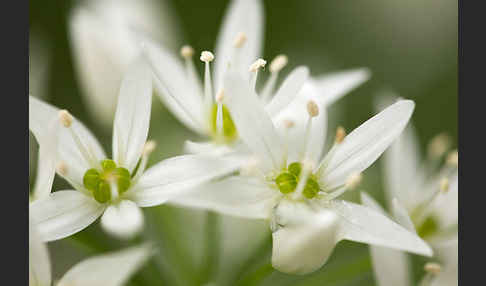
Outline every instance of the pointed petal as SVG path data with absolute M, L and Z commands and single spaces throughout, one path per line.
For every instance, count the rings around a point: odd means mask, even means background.
M 120 286 L 125 284 L 128 280 L 148 259 L 154 251 L 150 245 L 142 245 L 129 248 L 119 251 L 96 256 L 86 259 L 77 264 L 68 271 L 61 279 L 58 284 L 60 286 L 82 286 L 86 285 L 97 286 Z
M 229 215 L 246 218 L 259 219 L 264 219 L 269 218 L 271 209 L 275 203 L 275 198 L 279 195 L 277 191 L 268 187 L 268 185 L 260 181 L 245 177 L 231 177 L 221 181 L 208 183 L 197 187 L 194 191 L 181 195 L 170 201 L 170 203 L 188 207 L 206 209 Z
M 428 256 L 432 256 L 432 250 L 425 242 L 412 232 L 410 232 L 390 219 L 376 211 L 370 208 L 352 203 L 339 200 L 335 200 L 325 204 L 325 207 L 340 217 L 339 240 L 344 239 L 386 247 Z
M 392 202 L 392 212 L 393 216 L 397 222 L 398 223 L 410 231 L 414 233 L 416 233 L 416 231 L 415 227 L 407 210 L 397 199 L 393 199 Z
M 35 227 L 29 218 L 29 286 L 45 285 L 47 286 L 51 285 L 51 266 L 48 251 L 46 245 L 42 241 Z
M 371 72 L 366 68 L 360 68 L 356 69 L 350 70 L 327 74 L 316 77 L 312 79 L 312 84 L 315 86 L 322 101 L 327 107 L 348 93 L 352 90 L 368 80 L 371 76 Z
M 170 199 L 183 194 L 199 185 L 209 181 L 229 174 L 237 170 L 241 164 L 241 160 L 201 155 L 185 155 L 170 158 L 157 164 L 145 171 L 133 188 L 133 193 L 130 195 L 132 200 L 142 207 L 155 206 L 163 203 Z
M 104 229 L 106 231 L 112 235 L 121 239 L 128 239 L 132 238 L 142 230 L 144 222 L 143 214 L 139 207 L 133 202 L 128 200 L 123 200 L 116 204 L 109 205 L 106 209 L 101 219 L 101 225 Z
M 215 156 L 227 154 L 233 151 L 230 147 L 226 145 L 216 144 L 211 141 L 205 142 L 195 142 L 188 140 L 186 140 L 184 144 L 184 150 L 186 153 L 195 154 L 200 154 L 213 155 Z
M 317 210 L 310 208 L 307 204 L 282 200 L 276 209 L 275 217 L 271 224 L 277 225 L 277 230 L 272 233 L 273 240 L 272 261 L 273 267 L 282 272 L 293 274 L 306 274 L 315 271 L 325 264 L 332 252 L 337 242 L 337 238 L 339 227 L 339 219 L 337 215 L 332 212 L 325 209 Z
M 282 111 L 272 118 L 275 125 L 282 136 L 286 136 L 286 141 L 288 145 L 288 162 L 292 162 L 300 160 L 304 149 L 306 149 L 308 159 L 316 160 L 316 164 L 320 159 L 324 150 L 327 128 L 327 113 L 325 104 L 321 101 L 319 101 L 317 92 L 311 84 L 305 83 L 298 96 Z M 304 147 L 304 140 L 306 132 L 306 128 L 309 117 L 307 109 L 307 104 L 311 99 L 319 106 L 319 115 L 312 119 L 312 123 L 307 148 Z M 288 130 L 285 126 L 286 119 L 292 121 L 294 126 Z
M 350 175 L 354 173 L 360 173 L 370 166 L 400 134 L 409 120 L 414 109 L 414 102 L 410 100 L 400 100 L 365 122 L 346 136 L 343 142 L 338 145 L 330 160 L 325 166 L 321 162 L 320 173 L 320 179 L 321 183 L 331 189 L 342 186 Z M 325 157 L 322 162 L 326 161 Z
M 216 91 L 221 88 L 226 70 L 235 50 L 233 43 L 236 37 L 240 33 L 245 33 L 247 39 L 245 44 L 238 50 L 239 58 L 237 62 L 236 71 L 242 74 L 243 76 L 248 75 L 249 77 L 248 69 L 252 62 L 256 60 L 261 54 L 263 43 L 263 23 L 264 19 L 263 8 L 260 0 L 233 0 L 228 7 L 220 28 L 215 49 L 215 63 L 214 70 Z M 233 66 L 236 64 L 233 61 Z
M 91 197 L 85 195 L 78 191 L 70 190 L 65 191 L 58 191 L 53 193 L 47 198 L 32 202 L 29 207 L 29 213 L 41 237 L 45 241 L 51 241 L 61 239 L 67 237 L 84 229 L 96 220 L 102 213 L 105 207 L 97 202 Z
M 113 158 L 118 165 L 127 168 L 131 173 L 134 169 L 142 153 L 148 134 L 150 120 L 152 96 L 152 76 L 149 68 L 143 59 L 138 59 L 132 66 L 122 81 L 118 98 L 117 110 L 115 116 L 113 135 Z
M 58 154 L 58 160 L 61 160 L 67 167 L 68 172 L 67 177 L 82 186 L 82 179 L 86 170 L 93 167 L 82 155 L 75 142 L 70 132 L 71 131 L 63 127 L 59 129 Z M 58 118 L 59 109 L 29 95 L 29 127 L 39 144 L 43 146 L 47 136 L 46 132 L 48 124 Z M 70 128 L 75 132 L 85 146 L 97 160 L 101 160 L 107 158 L 100 144 L 90 131 L 77 119 L 73 118 L 72 124 Z
M 230 111 L 232 118 L 243 141 L 259 158 L 264 169 L 269 170 L 273 168 L 278 169 L 282 168 L 284 163 L 284 152 L 279 135 L 267 113 L 265 111 L 255 93 L 249 89 L 249 85 L 242 78 L 232 72 L 225 79 L 225 93 L 229 95 L 224 97 L 224 103 Z
M 306 67 L 297 67 L 288 75 L 275 95 L 269 103 L 265 107 L 265 109 L 271 117 L 277 114 L 291 102 L 299 93 L 305 82 L 308 78 L 309 74 L 309 69 Z
M 395 285 L 400 286 L 410 286 L 410 262 L 407 257 L 406 253 L 396 250 L 384 247 L 370 245 L 370 250 L 375 278 L 379 286 Z M 363 205 L 375 210 L 385 215 L 384 209 L 370 196 L 364 192 L 361 192 L 361 200 Z M 393 276 L 389 274 L 393 272 Z
M 204 125 L 205 119 L 203 113 L 203 103 L 201 95 L 195 93 L 193 88 L 190 88 L 189 83 L 181 63 L 174 55 L 160 46 L 146 40 L 143 49 L 144 54 L 152 68 L 154 79 L 154 85 L 156 89 L 156 93 L 169 110 L 184 124 L 189 128 L 198 133 L 205 134 Z

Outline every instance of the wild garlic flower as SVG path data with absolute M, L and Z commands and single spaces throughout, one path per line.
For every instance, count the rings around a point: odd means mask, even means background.
M 396 221 L 428 242 L 434 250 L 435 256 L 428 265 L 439 265 L 440 267 L 425 267 L 426 274 L 422 285 L 457 285 L 458 280 L 458 154 L 456 150 L 449 152 L 450 140 L 444 133 L 433 138 L 428 147 L 426 163 L 422 163 L 414 128 L 410 125 L 384 155 L 385 191 L 389 209 Z M 395 250 L 379 247 L 371 247 L 372 259 L 376 278 L 380 285 L 411 285 L 410 278 L 409 260 L 406 254 Z M 363 203 L 380 211 L 386 213 L 371 197 L 364 195 Z
M 236 163 L 232 160 L 199 155 L 178 156 L 160 162 L 145 171 L 149 155 L 155 147 L 154 141 L 147 141 L 150 116 L 152 93 L 151 73 L 143 61 L 134 64 L 121 84 L 113 130 L 113 159 L 108 159 L 99 143 L 87 128 L 67 111 L 58 109 L 33 97 L 29 98 L 29 122 L 30 128 L 42 147 L 47 123 L 57 117 L 62 124 L 57 152 L 57 172 L 73 186 L 75 190 L 65 190 L 52 193 L 45 199 L 34 201 L 30 206 L 30 212 L 43 240 L 49 241 L 63 238 L 82 230 L 102 215 L 101 224 L 109 233 L 121 237 L 130 237 L 140 231 L 143 225 L 143 216 L 139 207 L 155 206 L 164 203 L 170 198 L 207 181 L 226 174 L 236 169 Z
M 173 200 L 188 206 L 211 209 L 227 214 L 250 218 L 271 220 L 273 243 L 272 264 L 278 270 L 288 273 L 305 274 L 316 270 L 326 262 L 336 244 L 343 239 L 384 246 L 430 256 L 433 252 L 420 238 L 378 212 L 366 207 L 337 199 L 347 190 L 356 187 L 361 178 L 361 173 L 372 164 L 401 132 L 410 118 L 414 108 L 414 101 L 402 100 L 392 105 L 357 128 L 347 136 L 342 128 L 338 129 L 334 145 L 321 161 L 321 156 L 326 130 L 325 109 L 320 109 L 312 99 L 303 105 L 301 101 L 281 112 L 290 116 L 293 111 L 295 121 L 280 117 L 282 122 L 274 123 L 261 105 L 255 92 L 249 88 L 244 79 L 235 74 L 228 74 L 225 81 L 225 87 L 229 95 L 223 101 L 230 111 L 242 139 L 255 156 L 243 167 L 239 176 L 233 176 L 218 182 L 207 184 L 197 195 Z M 303 127 L 297 134 L 304 134 L 297 138 L 289 138 L 287 131 Z M 306 124 L 302 127 L 297 116 L 304 114 Z M 304 111 L 300 113 L 296 107 L 300 104 Z
M 149 36 L 167 45 L 174 46 L 177 40 L 177 33 L 172 13 L 166 0 L 88 0 L 86 1 L 78 1 L 69 16 L 69 34 L 75 69 L 79 80 L 83 98 L 88 107 L 88 112 L 95 117 L 102 127 L 110 128 L 115 114 L 118 91 L 123 76 L 130 65 L 140 52 L 140 39 Z
M 144 52 L 152 66 L 159 97 L 174 115 L 190 129 L 203 136 L 210 139 L 209 143 L 186 142 L 186 150 L 192 153 L 208 152 L 225 153 L 240 147 L 239 134 L 230 111 L 221 101 L 225 96 L 231 96 L 223 83 L 223 77 L 230 71 L 238 73 L 243 77 L 251 89 L 255 90 L 258 74 L 267 67 L 271 75 L 259 93 L 260 101 L 272 118 L 287 106 L 298 94 L 301 89 L 303 94 L 311 92 L 320 96 L 320 101 L 329 104 L 369 78 L 368 69 L 358 69 L 310 79 L 308 67 L 297 67 L 289 74 L 276 91 L 276 84 L 279 73 L 287 64 L 288 60 L 285 55 L 279 55 L 269 63 L 260 57 L 263 44 L 263 10 L 260 0 L 233 0 L 230 4 L 223 21 L 217 40 L 214 54 L 209 51 L 203 51 L 199 58 L 205 65 L 203 84 L 199 79 L 192 59 L 195 53 L 191 46 L 183 46 L 180 51 L 184 64 L 168 50 L 149 41 L 144 44 Z M 213 72 L 210 71 L 214 60 Z
M 103 254 L 86 259 L 78 263 L 68 270 L 56 284 L 56 286 L 83 286 L 87 285 L 96 286 L 119 286 L 124 285 L 127 281 L 143 264 L 152 254 L 153 250 L 150 245 L 143 245 L 132 247 L 119 251 Z M 51 264 L 47 248 L 45 244 L 42 240 L 33 223 L 29 220 L 29 286 L 52 286 Z

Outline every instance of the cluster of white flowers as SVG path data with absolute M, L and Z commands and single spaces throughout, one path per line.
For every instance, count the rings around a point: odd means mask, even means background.
M 113 125 L 112 154 L 109 158 L 93 134 L 67 110 L 55 107 L 33 96 L 29 96 L 29 127 L 39 144 L 38 172 L 30 203 L 30 285 L 51 285 L 50 265 L 44 242 L 62 239 L 81 231 L 100 218 L 103 230 L 119 238 L 132 238 L 144 228 L 143 208 L 167 203 L 210 210 L 223 214 L 267 221 L 273 237 L 272 266 L 283 273 L 306 274 L 323 267 L 339 240 L 349 240 L 370 244 L 375 272 L 380 285 L 409 285 L 407 259 L 403 251 L 430 257 L 422 285 L 455 285 L 457 277 L 457 151 L 450 153 L 443 169 L 432 179 L 425 178 L 426 171 L 418 165 L 416 143 L 408 123 L 415 107 L 414 101 L 399 99 L 349 133 L 339 126 L 330 149 L 324 154 L 327 131 L 327 109 L 335 101 L 368 79 L 370 72 L 363 68 L 319 76 L 310 76 L 308 67 L 296 67 L 277 88 L 278 75 L 288 62 L 286 55 L 277 55 L 268 65 L 270 76 L 261 89 L 257 89 L 258 74 L 266 70 L 267 61 L 261 58 L 263 35 L 263 12 L 260 0 L 233 0 L 227 10 L 214 52 L 202 51 L 199 58 L 205 66 L 204 79 L 200 81 L 193 61 L 194 49 L 186 44 L 180 50 L 181 58 L 145 34 L 136 36 L 114 25 L 122 20 L 117 18 L 104 25 L 116 33 L 120 48 L 130 49 L 130 65 L 124 57 L 122 80 L 104 82 L 96 68 L 95 53 L 79 51 L 82 76 L 88 83 L 91 100 L 108 101 L 115 97 L 117 102 Z M 121 285 L 156 250 L 148 244 L 92 258 L 75 265 L 60 281 L 58 285 Z M 210 141 L 185 143 L 186 154 L 167 159 L 147 168 L 148 157 L 157 145 L 148 138 L 153 93 L 186 126 Z M 389 216 L 371 197 L 362 192 L 362 205 L 340 199 L 341 194 L 358 187 L 364 171 L 390 147 L 385 159 L 388 199 L 393 216 Z M 84 12 L 77 14 L 73 26 L 76 41 L 82 41 L 98 23 Z M 50 191 L 56 173 L 67 181 L 74 189 Z M 445 142 L 434 142 L 432 157 L 436 163 L 446 152 Z M 103 48 L 110 47 L 110 56 L 116 56 L 118 47 L 98 37 Z M 109 110 L 100 105 L 95 112 L 110 118 Z M 113 82 L 120 82 L 118 96 L 112 97 Z M 83 68 L 83 54 L 91 57 L 88 68 Z M 109 98 L 103 98 L 102 90 L 109 90 Z M 80 49 L 87 49 L 86 44 L 79 44 Z

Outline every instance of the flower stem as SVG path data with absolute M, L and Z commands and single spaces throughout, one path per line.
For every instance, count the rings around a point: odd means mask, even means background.
M 212 211 L 208 211 L 206 217 L 205 229 L 206 231 L 206 245 L 204 257 L 203 256 L 201 267 L 201 273 L 200 277 L 201 285 L 207 283 L 211 282 L 214 278 L 218 267 L 219 258 L 220 242 L 219 224 L 220 224 L 218 215 Z

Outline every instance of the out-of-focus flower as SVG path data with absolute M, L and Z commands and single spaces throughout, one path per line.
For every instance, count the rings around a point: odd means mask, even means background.
M 396 103 L 364 123 L 347 136 L 342 128 L 338 129 L 333 147 L 321 161 L 326 131 L 326 115 L 312 99 L 305 102 L 300 97 L 285 109 L 279 123 L 274 123 L 260 103 L 256 93 L 248 87 L 246 80 L 235 73 L 227 74 L 224 85 L 229 95 L 222 100 L 231 113 L 241 138 L 256 157 L 242 168 L 240 176 L 233 176 L 218 182 L 206 184 L 196 195 L 178 198 L 175 202 L 188 206 L 205 208 L 236 216 L 259 219 L 270 219 L 273 233 L 273 244 L 272 265 L 279 270 L 288 273 L 305 274 L 316 270 L 326 262 L 336 244 L 344 239 L 390 247 L 425 255 L 432 255 L 432 250 L 419 237 L 372 209 L 336 198 L 347 190 L 356 187 L 360 180 L 362 172 L 373 163 L 401 132 L 407 123 L 414 109 L 414 103 L 408 99 Z M 289 139 L 289 131 L 293 129 L 303 129 L 296 133 L 303 136 Z
M 38 32 L 34 31 L 30 31 L 29 36 L 29 94 L 36 96 L 40 98 L 45 98 L 46 94 L 47 84 L 47 79 L 50 55 L 49 53 L 48 44 L 44 38 Z
M 186 142 L 186 150 L 192 153 L 208 152 L 225 153 L 243 146 L 239 140 L 239 133 L 233 121 L 232 114 L 221 101 L 226 95 L 231 97 L 223 83 L 223 77 L 229 71 L 235 72 L 244 78 L 250 88 L 255 91 L 258 74 L 266 65 L 266 61 L 260 58 L 263 42 L 263 10 L 260 0 L 234 0 L 230 4 L 222 23 L 217 40 L 214 55 L 208 51 L 201 52 L 200 60 L 205 63 L 204 85 L 198 78 L 192 59 L 195 50 L 189 46 L 182 47 L 180 52 L 185 62 L 185 66 L 176 56 L 166 49 L 147 41 L 144 46 L 145 54 L 153 68 L 158 95 L 175 116 L 190 129 L 203 136 L 211 139 L 209 143 Z M 309 73 L 307 67 L 297 67 L 285 79 L 279 89 L 275 90 L 278 74 L 287 65 L 287 56 L 279 55 L 268 65 L 271 75 L 259 93 L 260 100 L 265 106 L 266 111 L 273 117 L 290 104 L 296 96 L 301 94 L 316 93 L 324 104 L 330 104 L 369 78 L 369 70 L 362 68 L 308 79 Z M 214 74 L 210 70 L 210 63 L 214 60 Z
M 236 161 L 202 155 L 179 156 L 165 160 L 146 170 L 148 157 L 155 147 L 155 142 L 146 141 L 149 127 L 152 93 L 151 73 L 144 61 L 137 61 L 130 69 L 121 84 L 113 130 L 113 160 L 108 159 L 98 141 L 84 125 L 64 110 L 60 110 L 33 97 L 29 99 L 29 126 L 42 147 L 47 123 L 57 118 L 64 126 L 60 131 L 58 149 L 57 172 L 76 189 L 54 192 L 49 197 L 35 201 L 30 206 L 30 212 L 38 230 L 45 241 L 49 241 L 63 238 L 82 230 L 102 215 L 101 224 L 111 234 L 124 238 L 134 236 L 143 226 L 143 215 L 139 207 L 144 207 L 158 205 L 194 186 L 233 171 L 237 165 Z
M 88 0 L 73 9 L 70 19 L 70 37 L 75 66 L 85 101 L 88 105 L 88 109 L 104 127 L 108 127 L 112 124 L 115 112 L 118 92 L 122 78 L 130 64 L 136 57 L 140 51 L 140 38 L 148 37 L 170 46 L 175 45 L 177 32 L 173 23 L 173 13 L 166 1 L 144 0 Z
M 440 134 L 430 141 L 426 163 L 422 163 L 417 139 L 411 124 L 384 155 L 385 191 L 389 209 L 397 222 L 417 234 L 431 245 L 435 253 L 434 264 L 437 260 L 440 266 L 426 267 L 427 274 L 424 278 L 423 285 L 458 285 L 458 259 L 457 255 L 458 245 L 457 233 L 458 221 L 458 151 L 447 152 L 450 147 L 450 139 L 444 134 Z M 380 285 L 411 285 L 409 278 L 410 274 L 408 258 L 406 254 L 395 250 L 372 246 L 371 251 L 376 279 Z M 363 196 L 363 203 L 384 213 L 386 212 L 369 196 Z M 441 160 L 446 163 L 438 170 Z
M 83 286 L 87 285 L 98 286 L 121 286 L 136 272 L 151 255 L 154 249 L 149 245 L 145 244 L 115 252 L 103 254 L 86 259 L 73 266 L 71 269 L 66 272 L 56 285 L 59 286 Z M 29 286 L 51 286 L 52 281 L 51 264 L 47 248 L 45 244 L 42 240 L 33 223 L 29 220 Z

